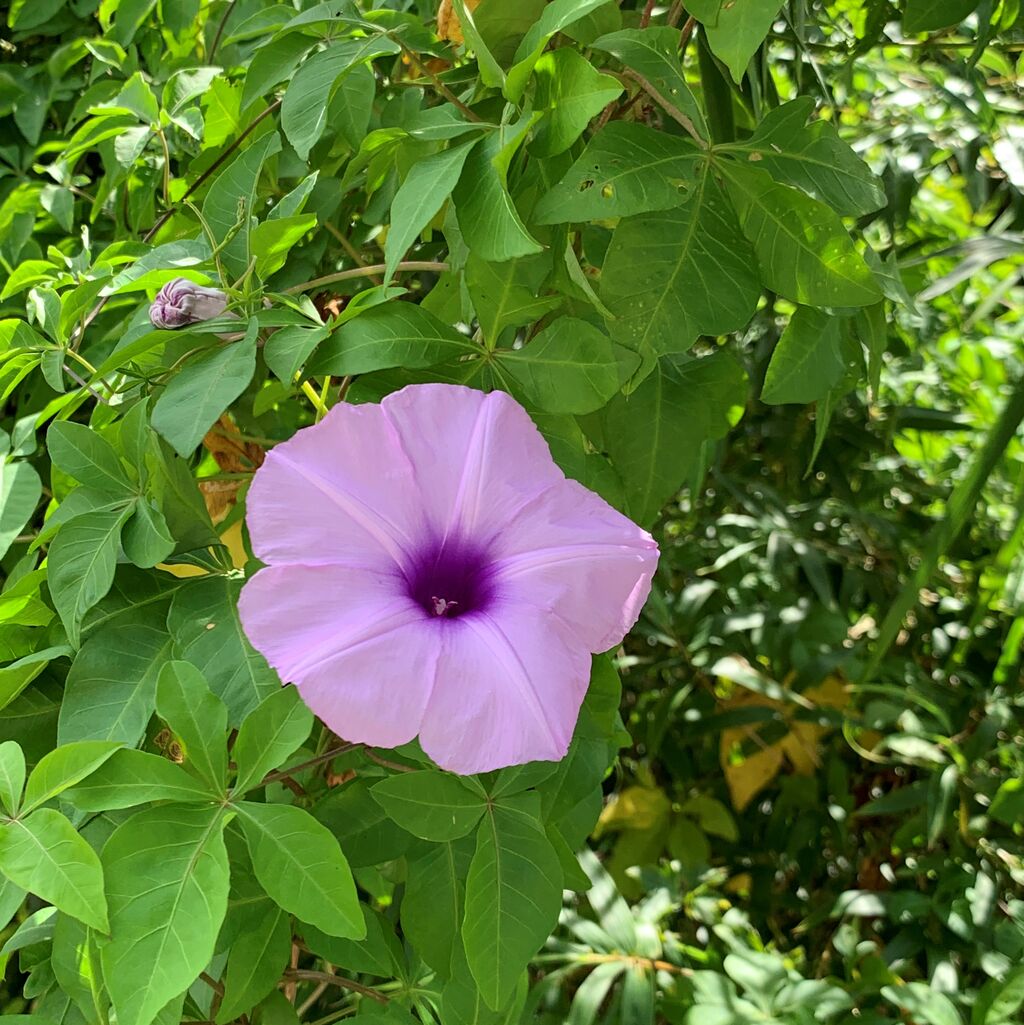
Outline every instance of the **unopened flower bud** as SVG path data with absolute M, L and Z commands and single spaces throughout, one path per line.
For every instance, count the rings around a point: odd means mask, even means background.
M 199 285 L 185 278 L 177 278 L 165 284 L 154 300 L 150 308 L 150 319 L 155 327 L 163 329 L 175 329 L 223 316 L 227 306 L 227 296 L 220 290 Z

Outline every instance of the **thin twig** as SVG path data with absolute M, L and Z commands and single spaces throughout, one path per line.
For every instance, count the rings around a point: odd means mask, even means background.
M 320 277 L 283 290 L 286 294 L 296 294 L 341 281 L 364 277 L 371 277 L 386 270 L 386 264 L 376 264 L 363 267 L 348 269 Z M 397 264 L 395 271 L 435 271 L 440 272 L 447 271 L 449 267 L 448 263 L 428 261 L 405 261 Z
M 237 0 L 230 0 L 227 8 L 219 24 L 208 55 L 208 63 L 212 63 L 214 55 L 219 44 L 229 18 L 235 7 Z
M 428 78 L 436 90 L 446 99 L 454 105 L 470 120 L 481 124 L 483 119 L 464 103 L 440 80 L 438 76 L 423 64 L 415 53 L 400 39 L 395 38 L 393 41 L 398 43 L 406 57 L 419 73 Z
M 646 28 L 650 23 L 654 7 L 656 6 L 657 0 L 647 0 L 646 4 L 642 13 L 639 25 L 640 29 Z
M 201 972 L 198 978 L 212 989 L 217 995 L 222 997 L 225 991 L 222 983 L 215 979 L 205 972 Z
M 669 27 L 675 27 L 684 11 L 683 0 L 675 0 L 666 17 L 666 25 Z
M 362 753 L 366 757 L 380 766 L 403 772 L 415 771 L 411 766 L 405 765 L 397 762 L 391 761 L 375 754 L 369 747 L 364 747 Z
M 680 51 L 685 51 L 696 26 L 696 20 L 693 16 L 689 16 L 681 32 L 679 46 Z
M 330 761 L 343 754 L 358 748 L 359 744 L 346 743 L 306 761 L 268 775 L 261 780 L 259 786 L 284 779 L 304 770 Z
M 301 1019 L 312 1007 L 329 987 L 330 983 L 321 981 L 310 996 L 296 1009 L 296 1016 Z M 324 965 L 325 971 L 331 975 L 334 971 L 334 966 L 329 962 L 325 960 Z
M 702 149 L 707 149 L 707 143 L 697 131 L 691 119 L 662 95 L 648 79 L 629 68 L 623 76 L 636 82 L 649 95 L 678 123 L 689 133 Z
M 111 404 L 108 400 L 93 389 L 91 385 L 80 376 L 66 364 L 62 364 L 62 368 L 65 373 L 88 392 L 91 396 L 102 404 L 110 406 Z
M 381 1004 L 388 1004 L 388 997 L 374 989 L 344 977 L 314 970 L 298 969 L 289 969 L 284 974 L 285 978 L 291 980 L 300 980 L 320 982 L 356 992 Z
M 345 235 L 330 222 L 325 222 L 324 226 L 329 233 L 333 235 L 342 246 L 351 259 L 361 268 L 366 268 L 368 264 L 359 251 Z M 376 275 L 366 275 L 377 285 L 383 284 L 383 279 Z

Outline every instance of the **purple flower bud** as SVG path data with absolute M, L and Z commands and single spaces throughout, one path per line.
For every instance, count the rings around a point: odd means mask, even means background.
M 154 300 L 150 308 L 150 320 L 156 328 L 173 329 L 216 318 L 224 314 L 227 306 L 227 296 L 218 289 L 201 286 L 185 278 L 177 278 L 165 284 Z

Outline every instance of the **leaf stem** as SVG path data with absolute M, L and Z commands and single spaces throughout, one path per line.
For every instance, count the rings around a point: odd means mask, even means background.
M 386 270 L 386 264 L 376 264 L 347 269 L 310 280 L 288 288 L 284 290 L 285 294 L 296 294 L 341 281 L 365 277 L 372 277 Z M 443 262 L 429 261 L 407 261 L 398 263 L 394 271 L 433 271 L 442 272 L 449 270 L 449 265 Z
M 314 970 L 300 969 L 290 969 L 285 971 L 284 978 L 298 981 L 303 980 L 324 983 L 356 992 L 385 1006 L 389 1001 L 387 996 L 377 990 L 344 977 Z

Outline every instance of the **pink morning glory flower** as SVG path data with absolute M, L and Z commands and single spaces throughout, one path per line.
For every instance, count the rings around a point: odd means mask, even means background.
M 651 536 L 557 468 L 541 435 L 523 408 L 507 394 L 440 384 L 409 385 L 376 404 L 336 406 L 324 420 L 271 450 L 248 491 L 247 520 L 254 552 L 266 565 L 243 588 L 239 609 L 246 635 L 286 682 L 295 683 L 308 706 L 340 737 L 380 747 L 396 747 L 419 736 L 422 747 L 440 767 L 465 775 L 534 760 L 559 760 L 567 750 L 590 677 L 591 654 L 616 646 L 636 620 L 649 591 L 659 552 Z
M 219 317 L 224 315 L 228 301 L 226 294 L 218 289 L 202 286 L 184 278 L 177 278 L 165 284 L 152 302 L 149 313 L 152 324 L 160 329 L 175 329 Z

